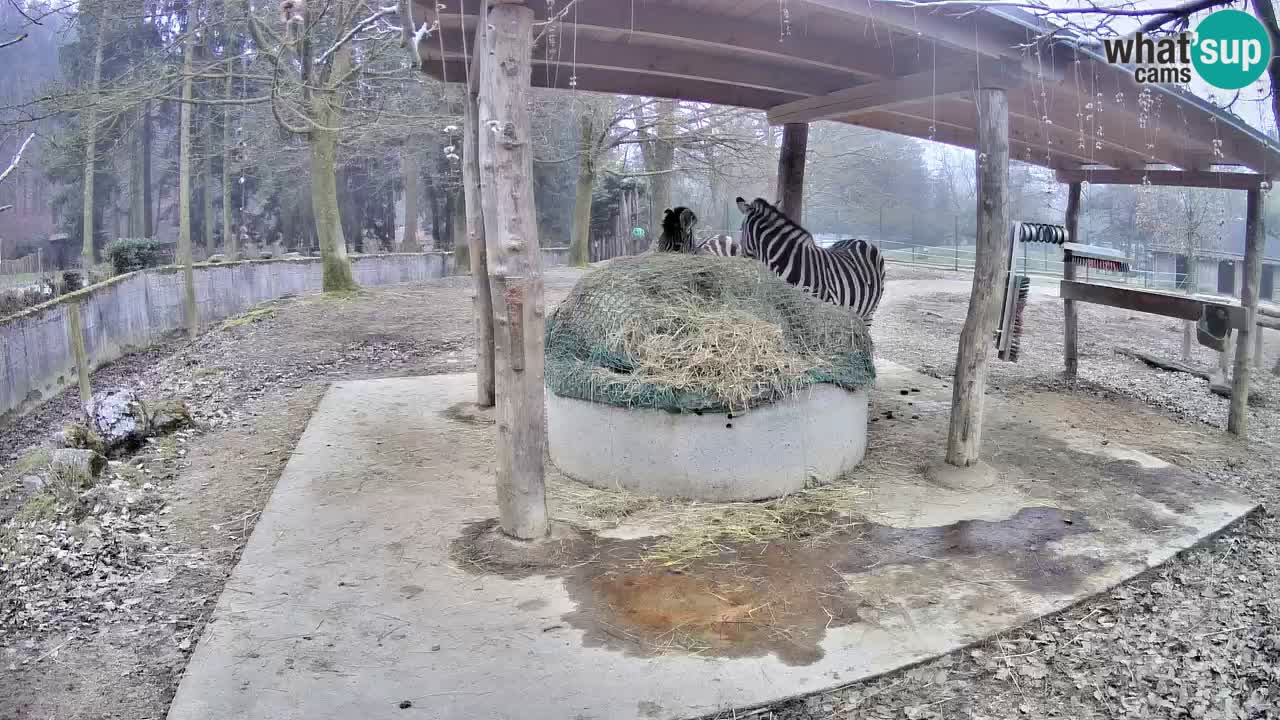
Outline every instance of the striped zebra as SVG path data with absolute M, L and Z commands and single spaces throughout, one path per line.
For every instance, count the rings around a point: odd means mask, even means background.
M 697 222 L 697 216 L 692 210 L 686 207 L 681 206 L 673 209 L 669 208 L 665 210 L 662 225 L 662 229 L 658 242 L 656 250 L 660 252 L 693 253 L 696 248 L 692 229 Z
M 741 255 L 740 248 L 730 235 L 726 234 L 717 234 L 705 240 L 697 246 L 697 254 L 705 255 L 724 256 L 737 256 Z
M 744 216 L 741 237 L 741 251 L 743 255 L 761 260 L 790 284 L 800 287 L 821 300 L 837 305 L 849 307 L 869 324 L 883 294 L 885 271 L 884 261 L 877 248 L 864 241 L 841 241 L 842 250 L 826 249 L 817 245 L 810 234 L 765 200 L 758 198 L 749 204 L 739 196 L 735 201 Z

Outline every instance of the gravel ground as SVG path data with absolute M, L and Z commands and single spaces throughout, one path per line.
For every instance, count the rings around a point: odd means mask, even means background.
M 472 368 L 472 325 L 468 278 L 451 278 L 425 285 L 378 289 L 349 299 L 298 298 L 272 303 L 204 334 L 193 344 L 177 338 L 94 373 L 95 387 L 127 385 L 150 397 L 173 396 L 188 400 L 199 423 L 197 430 L 154 445 L 108 471 L 123 500 L 103 511 L 55 507 L 46 518 L 11 517 L 26 499 L 19 486 L 0 487 L 0 518 L 23 551 L 0 562 L 0 718 L 163 718 L 185 660 L 324 386 L 335 379 L 464 371 Z M 1082 605 L 924 666 L 845 689 L 751 714 L 787 720 L 826 718 L 1280 718 L 1280 520 L 1263 512 L 1198 550 Z M 1182 328 L 1169 320 L 1093 306 L 1081 307 L 1081 379 L 1070 388 L 1060 379 L 1061 302 L 1045 299 L 1028 308 L 1020 362 L 992 365 L 991 391 L 1019 397 L 1056 389 L 1101 398 L 1127 409 L 1153 408 L 1190 430 L 1225 424 L 1226 400 L 1210 395 L 1203 380 L 1156 371 L 1112 352 L 1118 344 L 1177 358 Z M 962 275 L 894 265 L 889 272 L 893 284 L 873 327 L 879 356 L 937 376 L 950 376 L 970 280 Z M 1199 452 L 1168 458 L 1269 503 L 1277 494 L 1275 428 L 1280 419 L 1280 381 L 1263 372 L 1258 383 L 1268 405 L 1251 410 L 1249 446 L 1215 440 Z M 75 414 L 76 398 L 69 392 L 0 431 L 5 465 Z M 579 275 L 557 268 L 545 277 L 548 302 L 562 298 Z M 1212 367 L 1214 357 L 1197 346 L 1194 363 Z M 1280 353 L 1280 341 L 1266 347 L 1269 363 Z

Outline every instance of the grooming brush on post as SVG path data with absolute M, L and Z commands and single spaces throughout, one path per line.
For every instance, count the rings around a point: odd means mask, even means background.
M 1016 362 L 1019 356 L 1024 312 L 1029 298 L 1030 279 L 1027 275 L 1015 273 L 1013 265 L 1015 244 L 1019 242 L 1037 242 L 1061 245 L 1067 240 L 1067 232 L 1064 226 L 1036 223 L 1020 223 L 1011 226 L 1004 296 L 1001 308 L 1001 316 L 995 338 L 998 358 L 1005 361 Z

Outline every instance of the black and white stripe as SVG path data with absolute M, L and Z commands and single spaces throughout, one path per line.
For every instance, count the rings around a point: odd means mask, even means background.
M 724 234 L 719 234 L 711 237 L 699 244 L 697 248 L 697 254 L 705 255 L 724 256 L 740 256 L 741 254 L 739 246 L 730 235 Z
M 810 234 L 765 200 L 758 198 L 749 204 L 740 196 L 736 201 L 739 208 L 744 214 L 740 246 L 743 256 L 758 258 L 789 283 L 802 288 L 821 300 L 849 308 L 869 323 L 881 299 L 884 287 L 885 267 L 883 258 L 876 247 L 862 240 L 840 241 L 841 249 L 826 249 L 817 245 Z

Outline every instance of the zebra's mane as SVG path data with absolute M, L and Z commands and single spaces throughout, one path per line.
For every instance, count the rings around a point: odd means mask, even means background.
M 753 212 L 761 214 L 771 219 L 778 218 L 784 221 L 802 233 L 801 242 L 816 245 L 816 241 L 808 230 L 793 220 L 775 206 L 762 198 L 756 198 L 751 205 Z

